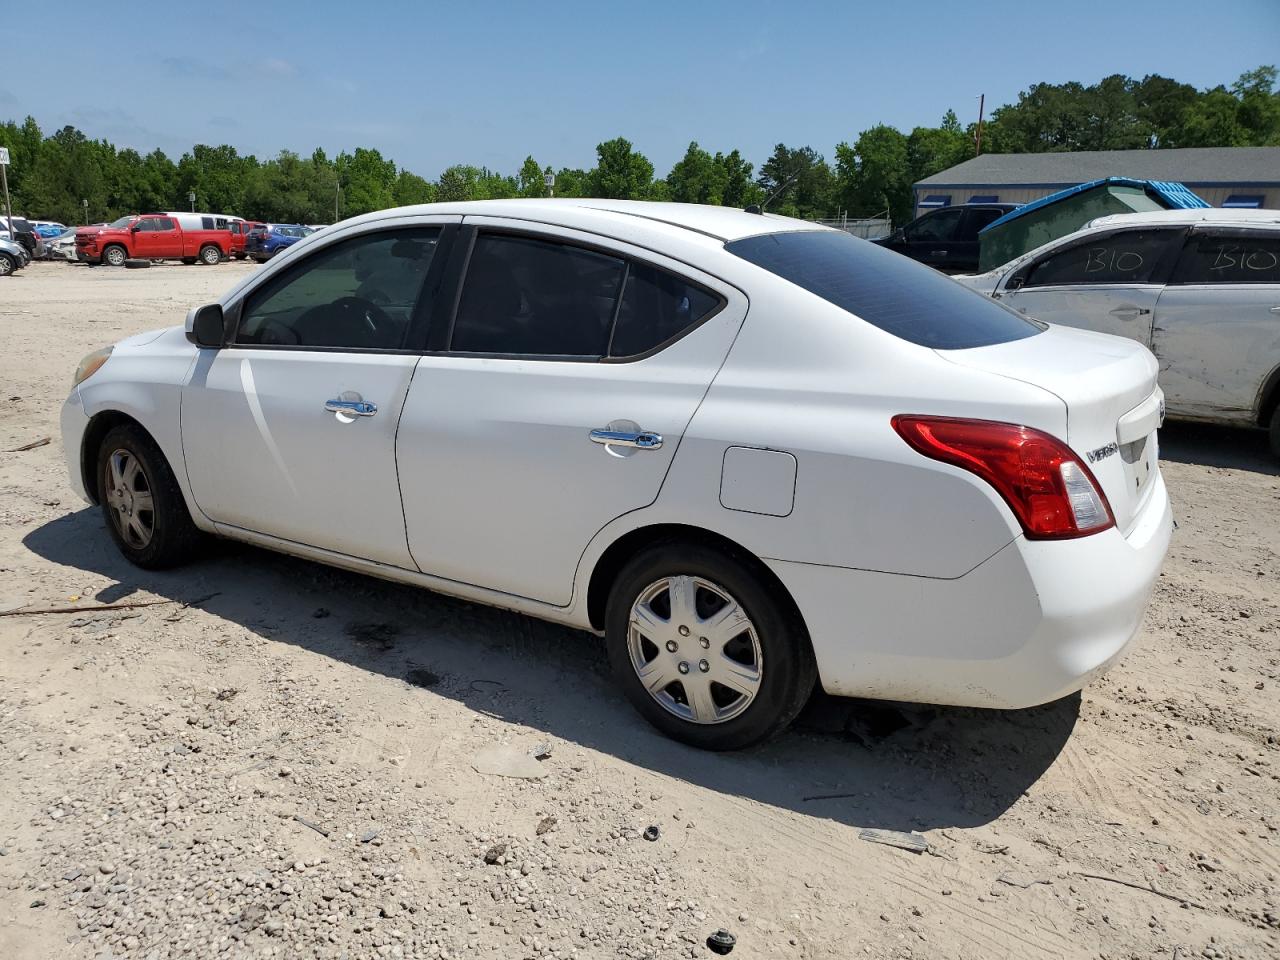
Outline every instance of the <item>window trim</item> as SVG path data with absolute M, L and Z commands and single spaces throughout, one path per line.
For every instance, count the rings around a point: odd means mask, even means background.
M 418 341 L 423 341 L 440 289 L 439 279 L 460 226 L 455 222 L 429 222 L 422 223 L 401 223 L 339 237 L 315 250 L 297 262 L 244 291 L 225 310 L 224 328 L 227 332 L 221 349 L 234 349 L 315 353 L 384 354 L 389 355 L 420 355 L 424 352 Z M 434 229 L 440 231 L 436 251 L 411 311 L 403 345 L 397 348 L 240 343 L 236 342 L 247 301 L 265 290 L 276 291 L 289 283 L 318 256 L 342 244 L 385 234 Z
M 1280 286 L 1280 280 L 1268 280 L 1252 281 L 1240 280 L 1218 281 L 1209 280 L 1181 281 L 1177 280 L 1177 268 L 1184 256 L 1190 253 L 1193 245 L 1198 245 L 1199 240 L 1203 237 L 1226 239 L 1232 238 L 1249 239 L 1261 235 L 1275 242 L 1280 242 L 1280 230 L 1261 226 L 1257 227 L 1200 224 L 1195 226 L 1188 234 L 1171 269 L 1167 285 L 1180 288 L 1193 287 L 1241 287 L 1249 289 L 1265 286 Z
M 566 236 L 556 230 L 556 224 L 546 224 L 546 231 L 514 226 L 464 223 L 458 246 L 466 249 L 461 264 L 456 266 L 456 276 L 450 278 L 453 285 L 448 316 L 442 325 L 443 336 L 428 335 L 429 341 L 435 345 L 424 351 L 424 355 L 487 359 L 609 364 L 633 363 L 647 359 L 663 351 L 721 313 L 730 302 L 723 294 L 665 265 L 656 263 L 630 251 L 623 251 L 605 244 Z M 713 297 L 717 304 L 698 320 L 643 353 L 623 357 L 492 352 L 460 351 L 451 348 L 461 296 L 464 289 L 477 239 L 481 234 L 504 236 L 569 246 L 621 260 L 624 265 L 623 282 L 616 299 L 607 344 L 611 347 L 626 280 L 633 264 L 640 263 L 662 272 L 673 275 Z
M 1175 264 L 1181 255 L 1188 229 L 1184 227 L 1163 227 L 1157 226 L 1127 226 L 1099 232 L 1073 242 L 1060 245 L 1029 261 L 1012 274 L 1010 281 L 1021 278 L 1016 290 L 1043 290 L 1065 287 L 1161 286 L 1166 284 Z M 1029 285 L 1028 281 L 1037 266 L 1049 259 L 1085 246 L 1105 242 L 1122 233 L 1153 232 L 1167 232 L 1170 236 L 1166 250 L 1153 268 L 1150 277 L 1144 281 L 1128 280 L 1061 282 L 1047 284 Z

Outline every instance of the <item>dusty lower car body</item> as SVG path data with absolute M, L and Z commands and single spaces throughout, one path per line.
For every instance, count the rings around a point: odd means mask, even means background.
M 783 729 L 818 684 L 833 694 L 1013 708 L 1046 702 L 1076 690 L 1119 657 L 1136 633 L 1170 538 L 1171 512 L 1155 451 L 1161 404 L 1152 354 L 1119 338 L 1037 325 L 917 264 L 844 234 L 781 218 L 687 205 L 564 200 L 429 205 L 364 215 L 303 240 L 180 327 L 139 336 L 85 359 L 62 413 L 63 442 L 76 490 L 103 509 L 111 535 L 128 558 L 147 567 L 186 560 L 204 535 L 215 534 L 603 633 L 619 684 L 644 716 L 670 735 L 708 749 L 742 747 Z

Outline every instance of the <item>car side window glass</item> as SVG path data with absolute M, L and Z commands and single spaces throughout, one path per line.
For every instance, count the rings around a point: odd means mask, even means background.
M 906 228 L 905 232 L 906 240 L 914 242 L 923 242 L 953 239 L 958 229 L 964 211 L 957 209 L 949 209 L 932 214 L 922 218 Z
M 450 350 L 459 352 L 599 358 L 605 356 L 624 271 L 623 259 L 563 243 L 499 234 L 480 234 L 474 243 L 451 335 Z
M 1003 211 L 987 209 L 965 211 L 964 223 L 961 228 L 959 239 L 965 241 L 977 241 L 979 237 L 979 232 L 991 223 L 1003 216 Z
M 157 230 L 155 218 L 148 218 L 144 217 L 139 219 L 136 225 L 137 232 L 151 232 Z
M 721 298 L 681 277 L 648 264 L 633 262 L 628 265 L 627 274 L 608 353 L 611 358 L 626 358 L 646 353 L 675 338 L 714 312 L 722 303 Z
M 1254 230 L 1225 233 L 1204 233 L 1193 236 L 1185 246 L 1170 280 L 1170 284 L 1259 283 L 1280 284 L 1280 232 Z
M 1054 251 L 1032 264 L 1023 287 L 1086 284 L 1148 283 L 1168 250 L 1177 232 L 1166 230 L 1133 230 L 1089 239 Z
M 155 224 L 154 229 L 159 230 L 172 230 L 176 228 L 173 220 L 169 218 L 155 218 L 154 222 Z
M 364 234 L 320 249 L 254 292 L 246 300 L 235 339 L 235 344 L 278 346 L 392 350 L 402 348 L 438 242 L 440 228 L 417 228 Z

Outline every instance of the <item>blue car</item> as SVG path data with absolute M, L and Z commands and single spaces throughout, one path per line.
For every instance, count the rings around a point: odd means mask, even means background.
M 260 263 L 268 260 L 277 253 L 314 232 L 306 226 L 294 224 L 268 224 L 251 229 L 245 239 L 245 252 L 248 257 Z
M 43 239 L 48 240 L 57 238 L 67 231 L 67 227 L 60 223 L 47 221 L 32 221 L 32 225 L 36 233 Z

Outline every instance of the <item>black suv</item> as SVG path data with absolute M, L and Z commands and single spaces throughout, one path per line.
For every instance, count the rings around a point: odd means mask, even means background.
M 12 222 L 13 240 L 23 246 L 27 251 L 31 259 L 38 259 L 43 253 L 43 242 L 30 223 L 24 217 L 12 216 Z M 3 209 L 0 209 L 0 231 L 8 230 L 8 221 L 5 216 Z
M 1019 206 L 1011 203 L 974 203 L 931 210 L 888 236 L 873 242 L 947 273 L 977 273 L 979 262 L 978 231 Z

